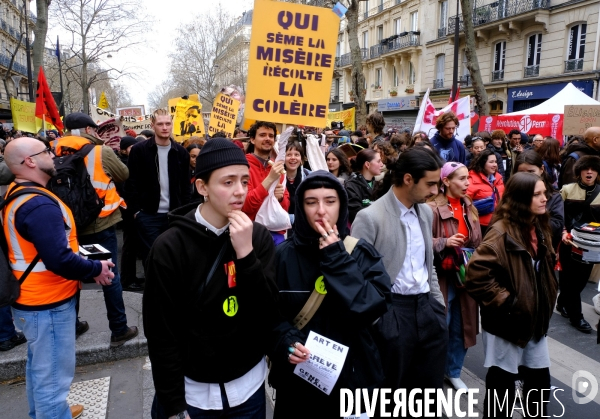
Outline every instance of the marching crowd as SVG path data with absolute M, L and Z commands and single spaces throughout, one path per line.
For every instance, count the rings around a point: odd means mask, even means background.
M 340 389 L 441 389 L 445 379 L 456 389 L 467 389 L 460 376 L 466 354 L 481 331 L 484 348 L 487 389 L 514 400 L 516 381 L 521 381 L 528 417 L 544 417 L 550 389 L 550 360 L 546 338 L 554 308 L 579 331 L 590 334 L 592 327 L 582 316 L 581 294 L 594 266 L 584 260 L 570 233 L 573 228 L 600 220 L 600 127 L 589 128 L 583 137 L 574 137 L 562 148 L 556 139 L 514 131 L 479 132 L 460 141 L 454 136 L 460 120 L 450 111 L 437 119 L 436 134 L 386 131 L 383 116 L 374 112 L 357 132 L 301 127 L 279 133 L 274 123 L 257 121 L 247 132 L 237 129 L 233 139 L 191 137 L 182 145 L 172 139 L 172 115 L 160 108 L 152 114 L 152 131 L 122 138 L 118 154 L 101 143 L 94 120 L 81 112 L 65 116 L 66 134 L 40 139 L 16 136 L 3 145 L 4 160 L 0 162 L 0 183 L 8 185 L 1 214 L 9 266 L 21 286 L 18 298 L 0 310 L 0 350 L 6 351 L 27 342 L 26 384 L 30 418 L 77 418 L 86 406 L 68 406 L 66 399 L 75 370 L 75 339 L 90 328 L 78 317 L 80 281 L 102 285 L 111 334 L 110 346 L 116 349 L 139 333 L 127 324 L 122 290 L 143 292 L 143 318 L 156 394 L 152 408 L 152 418 L 265 418 L 265 382 L 276 390 L 275 417 L 340 417 Z M 306 339 L 311 331 L 350 348 L 335 386 L 328 396 L 313 379 L 303 379 L 293 371 L 312 357 Z M 69 156 L 79 156 L 95 194 L 79 191 L 81 206 L 63 203 L 60 169 Z M 307 135 L 315 135 L 328 170 L 310 170 Z M 99 245 L 110 251 L 110 260 L 86 260 L 79 255 L 79 245 Z M 493 414 L 486 399 L 484 417 L 510 417 L 512 404 L 496 407 Z M 278 134 L 288 139 L 284 158 L 275 159 Z M 136 278 L 136 259 L 143 260 L 145 278 Z M 122 253 L 117 252 L 117 225 L 123 230 Z M 271 215 L 284 211 L 284 221 Z

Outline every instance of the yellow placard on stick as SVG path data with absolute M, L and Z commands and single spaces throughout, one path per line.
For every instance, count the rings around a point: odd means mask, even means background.
M 290 3 L 265 0 L 255 0 L 249 58 L 249 65 L 246 97 L 245 118 L 288 124 L 322 126 L 326 124 L 333 72 L 335 63 L 335 55 L 340 19 L 331 9 Z
M 238 111 L 240 106 L 240 101 L 237 100 L 223 93 L 219 93 L 216 97 L 214 101 L 209 124 L 208 133 L 211 138 L 216 133 L 221 131 L 226 133 L 228 138 L 232 138 L 234 133 Z
M 204 122 L 201 114 L 202 106 L 199 101 L 188 99 L 179 99 L 175 108 L 175 112 L 173 120 L 173 131 L 174 137 L 177 141 L 182 142 L 186 139 L 195 136 L 204 137 Z
M 15 129 L 36 134 L 39 128 L 36 125 L 36 118 L 35 113 L 36 103 L 21 101 L 10 97 L 10 102 L 13 121 Z

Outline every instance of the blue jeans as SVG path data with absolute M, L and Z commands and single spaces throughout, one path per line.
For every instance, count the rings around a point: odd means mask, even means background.
M 460 378 L 460 376 L 467 350 L 465 347 L 462 325 L 462 319 L 460 299 L 454 284 L 451 279 L 448 279 L 448 293 L 447 322 L 449 334 L 446 367 L 446 375 L 451 378 Z
M 12 338 L 16 335 L 16 331 L 14 326 L 12 314 L 10 305 L 5 307 L 0 308 L 0 342 L 8 340 Z
M 168 213 L 162 213 L 150 214 L 140 211 L 135 218 L 135 222 L 139 236 L 145 266 L 146 259 L 151 247 L 158 236 L 164 232 L 168 227 Z
M 266 405 L 265 388 L 263 384 L 247 401 L 240 405 L 235 407 L 230 407 L 223 387 L 221 387 L 221 394 L 223 410 L 204 410 L 188 405 L 187 411 L 191 419 L 208 419 L 212 418 L 241 419 L 264 419 L 266 416 Z M 168 417 L 165 413 L 163 408 L 155 394 L 152 406 L 151 415 L 151 419 L 167 419 Z
M 26 311 L 13 308 L 12 312 L 17 325 L 23 332 L 27 339 L 26 388 L 29 407 L 29 416 L 34 419 L 71 419 L 71 412 L 66 400 L 74 376 L 76 360 L 75 355 L 75 298 L 71 298 L 69 301 L 53 309 L 38 311 Z
M 126 315 L 118 266 L 118 246 L 116 232 L 116 228 L 113 226 L 99 232 L 78 237 L 79 244 L 99 244 L 112 253 L 112 261 L 115 265 L 112 269 L 114 276 L 111 284 L 103 287 L 103 291 L 109 326 L 113 336 L 119 336 L 127 332 L 128 328 Z

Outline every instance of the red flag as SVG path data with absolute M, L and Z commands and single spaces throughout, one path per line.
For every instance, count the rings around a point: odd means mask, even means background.
M 458 84 L 456 94 L 452 91 L 450 93 L 448 104 L 450 104 L 458 100 L 460 92 L 460 84 Z
M 36 96 L 36 106 L 35 115 L 40 118 L 45 119 L 47 123 L 54 125 L 62 135 L 63 123 L 61 119 L 55 102 L 44 74 L 42 66 L 40 69 L 38 76 Z

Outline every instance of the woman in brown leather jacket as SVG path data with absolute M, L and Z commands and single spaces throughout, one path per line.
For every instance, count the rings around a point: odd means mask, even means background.
M 544 403 L 548 402 L 550 388 L 550 362 L 546 336 L 556 297 L 558 286 L 553 270 L 555 258 L 551 243 L 551 234 L 546 206 L 545 184 L 537 175 L 530 173 L 515 173 L 509 180 L 504 194 L 483 242 L 474 253 L 467 268 L 466 289 L 480 306 L 485 359 L 484 366 L 489 368 L 486 377 L 486 399 L 484 403 L 484 417 L 510 417 L 513 405 L 517 375 L 523 380 L 523 403 L 529 411 L 529 417 L 542 417 L 546 410 Z M 508 403 L 500 405 L 506 395 Z
M 467 349 L 476 344 L 476 336 L 478 332 L 478 310 L 476 302 L 468 295 L 464 287 L 464 269 L 460 270 L 460 265 L 465 265 L 462 254 L 461 248 L 475 249 L 481 243 L 481 234 L 477 211 L 466 194 L 469 184 L 469 173 L 467 167 L 461 163 L 447 162 L 441 170 L 442 191 L 429 204 L 433 211 L 433 239 L 434 263 L 440 286 L 446 305 L 446 314 L 449 336 L 445 375 L 455 389 L 468 389 L 460 377 Z

